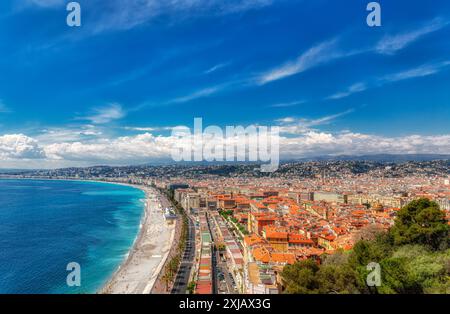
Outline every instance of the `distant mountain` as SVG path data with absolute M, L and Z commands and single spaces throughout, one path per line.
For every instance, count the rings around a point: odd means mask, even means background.
M 20 169 L 1 169 L 0 167 L 0 174 L 7 174 L 16 173 L 31 172 L 36 170 L 26 169 L 28 170 Z
M 322 156 L 303 158 L 290 161 L 362 161 L 385 162 L 391 162 L 398 163 L 402 162 L 415 161 L 419 162 L 422 161 L 445 160 L 450 160 L 450 155 L 442 154 L 378 154 L 374 155 L 362 155 L 358 156 L 352 155 L 326 156 Z
M 450 160 L 450 154 L 377 154 L 373 155 L 348 155 L 330 156 L 330 155 L 310 157 L 304 157 L 296 159 L 281 160 L 282 164 L 288 163 L 332 161 L 364 161 L 386 163 L 400 163 L 412 161 L 415 162 L 422 162 L 438 160 Z M 121 166 L 124 167 L 148 167 L 171 166 L 173 165 L 190 167 L 191 166 L 248 166 L 262 164 L 259 162 L 190 162 L 175 162 L 168 160 L 166 161 L 159 161 L 137 165 Z M 0 169 L 0 174 L 17 174 L 42 170 L 46 169 Z M 97 168 L 114 168 L 120 166 L 97 165 L 99 166 L 83 167 L 79 167 L 65 168 L 68 169 Z

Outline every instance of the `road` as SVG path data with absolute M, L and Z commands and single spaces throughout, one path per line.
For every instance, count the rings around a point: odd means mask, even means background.
M 186 294 L 187 288 L 188 287 L 191 270 L 192 269 L 195 257 L 195 228 L 194 224 L 190 218 L 188 218 L 189 225 L 188 226 L 188 235 L 185 250 L 182 256 L 182 260 L 180 264 L 179 270 L 178 270 L 173 288 L 171 292 L 173 294 Z
M 223 261 L 221 257 L 219 256 L 219 252 L 217 252 L 217 271 L 218 273 L 216 282 L 217 282 L 218 289 L 219 293 L 233 294 L 237 294 L 238 292 L 234 287 L 234 280 L 231 274 L 228 269 L 228 267 L 226 261 Z
M 229 270 L 225 257 L 220 257 L 220 252 L 217 250 L 213 250 L 213 280 L 215 288 L 214 293 L 219 294 L 234 294 L 238 293 L 233 284 L 234 280 Z M 211 220 L 211 218 L 208 214 L 208 222 L 213 240 L 215 244 L 214 247 L 217 247 L 219 240 L 218 232 L 215 224 Z

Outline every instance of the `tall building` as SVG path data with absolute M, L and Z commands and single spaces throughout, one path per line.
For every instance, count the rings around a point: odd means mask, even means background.
M 322 192 L 318 191 L 320 192 L 314 192 L 314 201 L 324 201 L 332 203 L 347 203 L 347 195 L 340 194 L 331 192 Z

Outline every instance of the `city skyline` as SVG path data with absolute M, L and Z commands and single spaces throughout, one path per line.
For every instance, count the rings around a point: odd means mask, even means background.
M 129 256 L 101 289 L 99 293 L 116 294 L 194 294 L 203 296 L 213 294 L 340 294 L 444 294 L 449 292 L 448 270 L 445 266 L 449 259 L 448 240 L 450 201 L 449 160 L 438 161 L 391 163 L 356 161 L 291 163 L 269 176 L 262 176 L 250 166 L 221 167 L 203 166 L 174 166 L 98 167 L 18 172 L 0 176 L 13 186 L 33 183 L 39 187 L 62 184 L 77 184 L 84 185 L 109 183 L 109 187 L 119 184 L 145 189 L 148 199 L 143 228 Z M 169 233 L 181 225 L 186 232 L 178 232 L 182 249 L 174 239 L 170 251 L 176 248 L 177 254 L 170 254 L 163 268 L 148 267 L 161 256 L 148 248 L 149 244 L 167 241 Z M 148 270 L 161 269 L 157 281 L 149 280 Z M 157 247 L 157 252 L 168 250 L 168 245 Z M 304 269 L 312 271 L 305 282 Z M 155 226 L 166 231 L 154 233 Z M 71 191 L 80 191 L 80 187 Z
M 192 126 L 195 117 L 202 117 L 206 125 L 263 125 L 280 127 L 280 155 L 283 160 L 328 155 L 407 154 L 450 154 L 450 120 L 448 83 L 450 78 L 450 45 L 445 41 L 450 31 L 450 4 L 437 0 L 431 8 L 400 1 L 394 4 L 382 1 L 382 28 L 369 28 L 366 23 L 366 0 L 350 7 L 327 1 L 260 0 L 256 1 L 181 1 L 166 3 L 151 0 L 127 2 L 125 7 L 121 1 L 79 1 L 82 8 L 82 28 L 69 28 L 66 24 L 65 0 L 20 0 L 0 3 L 0 46 L 2 50 L 0 84 L 0 168 L 48 168 L 104 164 L 125 165 L 170 160 L 171 128 L 181 125 Z

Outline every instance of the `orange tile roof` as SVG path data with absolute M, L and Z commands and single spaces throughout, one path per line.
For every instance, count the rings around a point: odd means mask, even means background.
M 270 259 L 270 254 L 268 250 L 264 247 L 257 247 L 259 248 L 255 248 L 252 252 L 254 259 L 257 261 L 265 263 L 269 263 Z
M 355 216 L 363 216 L 366 212 L 363 210 L 356 210 L 352 212 L 352 215 Z
M 270 238 L 273 239 L 278 239 L 287 240 L 288 238 L 288 233 L 286 232 L 281 232 L 270 230 L 268 231 L 266 231 L 265 234 L 266 239 Z
M 295 255 L 291 253 L 272 253 L 271 256 L 271 261 L 277 263 L 281 263 L 294 264 L 296 261 Z
M 265 243 L 264 239 L 255 234 L 251 234 L 244 237 L 244 243 L 248 246 L 252 246 L 256 244 L 263 243 Z
M 279 252 L 271 252 L 265 247 L 258 247 L 253 250 L 253 256 L 255 260 L 264 263 L 281 263 L 294 264 L 296 260 L 295 255 L 291 253 Z
M 289 240 L 288 238 L 289 243 L 300 244 L 314 244 L 314 240 L 313 242 L 312 240 L 307 238 L 302 235 L 298 234 L 294 234 L 290 233 L 289 236 Z

